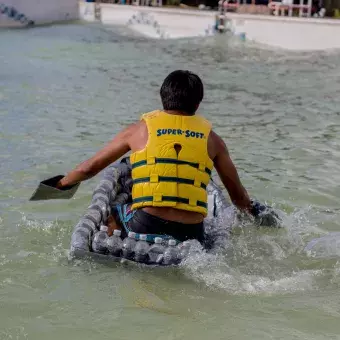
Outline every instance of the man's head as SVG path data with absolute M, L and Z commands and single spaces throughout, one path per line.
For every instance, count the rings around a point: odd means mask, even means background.
M 165 79 L 161 87 L 160 94 L 164 110 L 173 111 L 178 111 L 183 112 L 189 115 L 194 115 L 198 108 L 202 100 L 204 95 L 204 91 L 203 84 L 200 78 L 195 74 L 188 71 L 178 70 L 169 74 Z

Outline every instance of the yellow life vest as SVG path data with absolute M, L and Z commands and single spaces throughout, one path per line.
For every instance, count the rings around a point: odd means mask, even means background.
M 206 188 L 210 179 L 213 162 L 209 157 L 207 147 L 208 137 L 211 130 L 211 124 L 205 119 L 199 115 L 190 116 L 172 115 L 162 111 L 155 111 L 142 115 L 141 119 L 145 121 L 148 129 L 148 140 L 144 149 L 131 154 L 130 159 L 132 166 L 132 173 L 133 185 L 132 189 L 133 209 L 149 206 L 162 207 L 172 207 L 178 209 L 202 213 L 205 217 L 207 213 L 207 195 Z M 175 146 L 180 149 L 178 153 L 175 149 Z

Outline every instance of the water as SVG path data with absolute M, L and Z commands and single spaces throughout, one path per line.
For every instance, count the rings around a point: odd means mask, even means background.
M 340 128 L 340 54 L 300 54 L 260 49 L 221 37 L 203 40 L 151 41 L 117 29 L 91 25 L 69 25 L 0 32 L 0 130 L 1 136 L 0 189 L 0 339 L 131 339 L 137 336 L 141 339 L 340 339 L 340 263 L 338 258 L 324 259 L 309 257 L 302 251 L 309 239 L 339 230 L 340 166 L 339 132 Z M 253 197 L 274 205 L 284 212 L 285 231 L 254 229 L 250 223 L 237 226 L 227 250 L 215 255 L 198 255 L 188 260 L 182 269 L 145 269 L 102 265 L 84 261 L 68 264 L 67 255 L 72 229 L 88 206 L 98 178 L 82 184 L 74 199 L 69 201 L 29 202 L 29 198 L 39 180 L 67 171 L 102 147 L 119 130 L 137 119 L 139 114 L 160 106 L 158 91 L 163 79 L 171 70 L 185 68 L 198 72 L 205 82 L 206 96 L 201 109 L 214 123 L 215 129 L 225 140 L 245 186 Z

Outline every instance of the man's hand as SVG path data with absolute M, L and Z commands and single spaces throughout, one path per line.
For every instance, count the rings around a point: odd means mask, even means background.
M 250 213 L 252 208 L 250 199 L 246 190 L 242 185 L 240 180 L 236 169 L 229 155 L 229 153 L 225 143 L 217 134 L 212 131 L 211 132 L 210 136 L 214 145 L 214 149 L 216 150 L 216 155 L 214 159 L 214 165 L 217 171 L 222 182 L 227 190 L 232 201 L 234 205 L 238 207 L 240 210 L 244 210 Z

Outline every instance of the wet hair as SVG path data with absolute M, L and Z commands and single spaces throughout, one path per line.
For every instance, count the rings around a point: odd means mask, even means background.
M 160 90 L 160 94 L 164 110 L 171 110 L 183 112 L 189 115 L 194 115 L 198 108 L 203 98 L 204 94 L 204 89 L 203 84 L 200 78 L 195 74 L 189 71 L 180 70 L 176 70 L 168 75 L 165 79 L 162 85 Z

